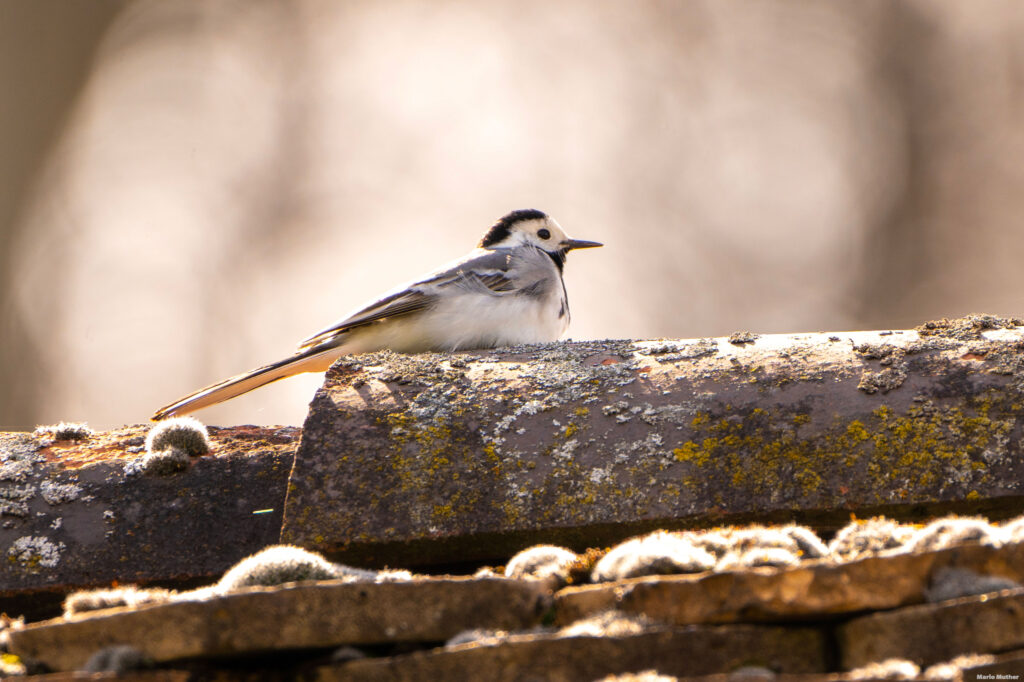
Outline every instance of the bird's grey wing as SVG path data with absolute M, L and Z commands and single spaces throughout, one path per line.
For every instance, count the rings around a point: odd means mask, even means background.
M 463 291 L 496 296 L 517 293 L 521 283 L 510 271 L 513 261 L 512 257 L 506 252 L 498 251 L 489 251 L 447 270 L 440 276 L 431 282 L 440 289 L 455 288 Z
M 385 319 L 399 317 L 427 309 L 435 302 L 437 295 L 428 293 L 416 287 L 412 287 L 385 297 L 309 337 L 300 344 L 300 350 L 312 347 L 347 331 Z
M 542 297 L 548 294 L 556 278 L 552 279 L 552 266 L 547 257 L 539 250 L 517 250 L 519 251 L 492 252 L 468 262 L 465 267 L 457 272 L 455 276 L 439 286 L 454 286 L 464 290 L 496 296 L 514 296 Z
M 300 350 L 314 346 L 349 330 L 383 320 L 407 315 L 427 309 L 435 304 L 443 289 L 453 286 L 464 288 L 478 288 L 495 294 L 511 290 L 511 283 L 507 278 L 508 257 L 498 252 L 487 252 L 480 255 L 475 255 L 438 270 L 420 280 L 384 297 L 313 335 L 300 344 Z

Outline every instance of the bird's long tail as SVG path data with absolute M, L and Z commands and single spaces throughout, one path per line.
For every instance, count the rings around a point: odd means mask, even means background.
M 325 347 L 318 345 L 276 362 L 238 375 L 206 387 L 184 397 L 158 410 L 151 419 L 158 420 L 195 411 L 235 397 L 280 379 L 306 372 L 325 371 L 343 352 L 336 346 Z

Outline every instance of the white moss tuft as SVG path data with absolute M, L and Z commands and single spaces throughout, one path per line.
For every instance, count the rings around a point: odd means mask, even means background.
M 660 674 L 657 670 L 652 669 L 634 673 L 625 673 L 609 675 L 594 682 L 678 682 L 679 678 Z
M 604 637 L 617 637 L 629 635 L 640 634 L 654 624 L 650 619 L 642 615 L 629 615 L 613 610 L 609 610 L 574 622 L 560 629 L 557 635 L 565 637 L 583 636 Z
M 840 530 L 829 544 L 830 555 L 835 559 L 841 561 L 851 561 L 887 550 L 903 546 L 913 536 L 914 530 L 912 526 L 900 524 L 884 517 L 874 517 L 866 520 L 855 520 Z
M 768 527 L 757 525 L 739 528 L 729 528 L 683 534 L 694 544 L 704 548 L 717 557 L 716 570 L 735 570 L 760 566 L 779 567 L 796 565 L 802 559 L 819 559 L 828 553 L 827 547 L 813 531 L 805 527 L 792 524 L 781 527 Z
M 951 516 L 938 519 L 917 531 L 907 544 L 907 550 L 917 552 L 942 549 L 959 545 L 976 543 L 997 545 L 1001 544 L 1001 534 L 982 517 L 961 517 Z
M 414 576 L 410 571 L 402 569 L 384 569 L 377 572 L 368 571 L 340 565 L 336 564 L 343 573 L 342 577 L 351 576 L 360 578 L 362 573 L 371 574 L 375 583 L 400 582 L 405 582 L 413 580 Z M 349 573 L 354 571 L 356 573 Z
M 754 547 L 744 551 L 732 552 L 721 558 L 714 569 L 718 571 L 739 570 L 747 568 L 764 567 L 772 567 L 777 568 L 793 566 L 799 563 L 798 556 L 789 550 L 777 547 Z
M 648 575 L 663 574 L 694 573 L 711 570 L 715 564 L 715 558 L 703 548 L 697 546 L 683 535 L 670 533 L 663 531 L 657 531 L 648 535 L 629 540 L 613 548 L 596 563 L 591 575 L 592 581 L 596 582 L 617 580 Z
M 209 453 L 211 448 L 206 426 L 193 417 L 175 417 L 158 423 L 151 428 L 146 439 L 146 451 L 151 454 L 170 448 L 179 448 L 191 456 L 196 457 Z
M 829 553 L 829 547 L 809 528 L 794 524 L 781 527 L 781 532 L 789 536 L 796 543 L 799 554 L 797 555 L 802 559 L 816 559 L 826 557 Z
M 444 648 L 449 649 L 470 644 L 478 646 L 482 646 L 498 644 L 508 638 L 509 634 L 508 631 L 477 628 L 465 630 L 458 633 L 445 642 Z
M 127 606 L 132 608 L 147 604 L 159 603 L 170 600 L 175 596 L 175 592 L 169 590 L 157 588 L 147 589 L 129 585 L 117 588 L 82 591 L 69 594 L 63 602 L 64 617 L 91 611 Z
M 713 530 L 706 531 L 692 531 L 681 534 L 696 546 L 704 549 L 715 557 L 719 559 L 723 557 L 730 552 L 732 548 L 732 544 L 726 534 L 722 532 Z
M 1007 521 L 1000 526 L 999 530 L 1005 543 L 1015 543 L 1024 542 L 1024 515 Z
M 923 679 L 938 682 L 960 682 L 964 677 L 961 671 L 966 668 L 971 668 L 996 662 L 996 656 L 989 654 L 979 654 L 975 653 L 958 656 L 946 662 L 934 664 L 920 674 Z
M 141 473 L 153 476 L 165 476 L 187 470 L 191 463 L 191 458 L 185 450 L 177 447 L 169 447 L 158 451 L 149 453 L 136 460 L 135 469 Z
M 338 664 L 367 658 L 366 653 L 350 645 L 345 645 L 336 649 L 331 653 L 330 660 L 331 664 Z
M 788 551 L 794 554 L 798 554 L 800 550 L 797 540 L 789 533 L 780 528 L 753 525 L 741 528 L 737 528 L 723 532 L 730 543 L 730 553 L 737 553 L 741 554 L 756 549 L 780 549 Z
M 848 680 L 911 680 L 917 678 L 920 673 L 920 669 L 916 663 L 905 659 L 893 658 L 879 662 L 874 662 L 846 673 L 844 678 Z
M 578 555 L 568 549 L 551 545 L 538 545 L 519 552 L 510 559 L 505 569 L 505 575 L 511 578 L 522 579 L 526 578 L 546 580 L 550 580 L 558 584 L 564 584 L 568 579 L 570 566 L 578 560 Z
M 95 432 L 84 423 L 78 423 L 60 422 L 59 424 L 53 425 L 41 425 L 36 427 L 34 433 L 37 437 L 50 438 L 56 441 L 62 441 L 71 440 L 75 441 L 89 439 Z
M 320 555 L 295 546 L 287 545 L 277 545 L 268 547 L 242 560 L 226 572 L 216 586 L 216 590 L 222 593 L 252 586 L 272 586 L 293 582 L 339 579 L 358 580 L 375 580 L 378 576 L 377 571 L 365 570 L 332 563 Z M 403 575 L 395 579 L 408 579 Z

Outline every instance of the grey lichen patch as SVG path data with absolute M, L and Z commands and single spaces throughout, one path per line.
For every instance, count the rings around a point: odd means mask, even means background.
M 728 342 L 735 345 L 749 344 L 755 342 L 761 335 L 746 331 L 737 331 L 728 336 Z
M 39 484 L 39 493 L 48 504 L 53 506 L 73 501 L 79 498 L 82 492 L 82 488 L 75 483 L 62 483 L 46 480 Z
M 0 516 L 28 517 L 29 511 L 29 507 L 28 503 L 35 495 L 37 491 L 36 486 L 30 485 L 25 485 L 21 486 L 8 484 L 0 488 Z
M 961 318 L 936 320 L 927 322 L 917 327 L 916 330 L 921 337 L 936 336 L 951 338 L 960 341 L 968 341 L 980 339 L 985 331 L 999 329 L 1009 329 L 1024 326 L 1024 319 L 987 314 L 971 314 Z
M 60 562 L 61 554 L 65 548 L 64 543 L 59 542 L 55 543 L 45 536 L 22 536 L 14 541 L 7 551 L 8 560 L 31 572 L 37 572 L 42 568 L 53 568 Z
M 967 347 L 967 352 L 962 355 L 961 359 L 985 363 L 983 367 L 992 374 L 1011 377 L 1013 389 L 1019 394 L 1024 395 L 1024 338 L 1009 342 L 1005 340 L 995 341 L 986 339 L 970 343 Z
M 675 341 L 661 341 L 640 343 L 636 344 L 637 352 L 642 355 L 660 356 L 659 360 L 663 362 L 673 362 L 683 360 L 689 360 L 714 355 L 719 352 L 718 341 L 714 338 L 703 338 L 691 343 Z
M 11 481 L 21 483 L 25 482 L 34 471 L 33 462 L 24 460 L 14 460 L 0 464 L 0 481 Z
M 22 481 L 24 476 L 31 472 L 24 467 L 43 462 L 44 458 L 37 452 L 42 446 L 39 439 L 29 434 L 17 433 L 0 433 L 0 472 L 7 472 L 6 477 L 0 477 L 0 480 L 13 480 Z M 6 465 L 12 465 L 9 469 Z
M 884 394 L 896 389 L 903 385 L 907 378 L 907 373 L 904 366 L 886 368 L 878 372 L 874 372 L 867 370 L 864 371 L 858 384 L 858 389 L 870 395 L 880 392 Z
M 363 365 L 369 369 L 373 378 L 386 383 L 421 386 L 431 384 L 439 380 L 450 382 L 457 381 L 465 374 L 461 368 L 465 366 L 465 359 L 454 356 L 446 357 L 445 354 L 434 353 L 420 354 L 400 354 L 389 351 L 381 351 L 362 358 Z
M 39 439 L 29 434 L 0 433 L 0 517 L 4 516 L 26 518 L 29 513 L 29 502 L 35 495 L 38 488 L 30 481 L 41 474 L 42 469 L 39 465 L 45 460 L 38 452 L 41 446 Z M 10 521 L 6 521 L 5 526 L 10 525 Z
M 908 374 L 904 348 L 891 344 L 862 343 L 852 347 L 855 353 L 867 360 L 878 360 L 883 369 L 875 371 L 865 368 L 858 385 L 858 389 L 870 395 L 879 392 L 885 393 L 898 388 L 906 381 Z
M 869 360 L 883 360 L 882 364 L 891 363 L 894 358 L 902 358 L 903 352 L 902 348 L 889 343 L 878 344 L 866 342 L 861 344 L 857 344 L 853 346 L 853 351 L 862 357 Z

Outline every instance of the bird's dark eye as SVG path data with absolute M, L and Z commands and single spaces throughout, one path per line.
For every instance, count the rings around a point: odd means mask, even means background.
M 545 240 L 550 238 L 551 235 L 548 229 L 544 228 L 537 231 L 538 237 Z

